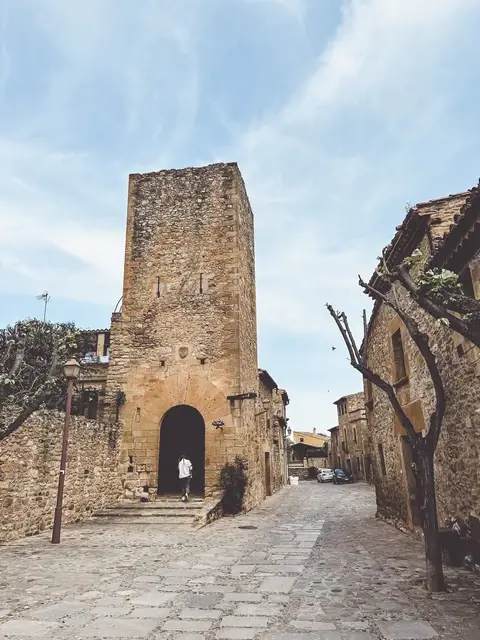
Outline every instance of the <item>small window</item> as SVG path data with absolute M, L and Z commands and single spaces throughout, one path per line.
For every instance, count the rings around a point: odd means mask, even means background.
M 302 444 L 304 442 L 304 438 L 301 438 L 299 439 Z
M 165 367 L 166 363 L 166 361 L 165 360 L 161 360 L 160 362 L 160 366 L 163 367 Z
M 200 363 L 201 365 L 205 365 L 206 361 L 206 358 L 200 358 Z
M 357 436 L 356 429 L 354 426 L 353 431 L 353 439 L 356 444 L 357 442 Z
M 378 450 L 382 475 L 386 476 L 386 467 L 384 454 L 383 445 L 382 443 L 378 443 Z
M 461 343 L 457 345 L 456 350 L 457 348 L 457 353 L 459 357 L 462 357 L 465 353 L 464 347 L 462 343 Z
M 402 338 L 400 328 L 391 336 L 393 350 L 394 362 L 394 381 L 397 382 L 405 378 L 406 376 L 406 369 L 404 351 Z

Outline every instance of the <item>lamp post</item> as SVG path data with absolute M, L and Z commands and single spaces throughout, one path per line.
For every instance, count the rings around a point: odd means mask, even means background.
M 63 496 L 67 457 L 69 428 L 73 387 L 74 382 L 78 377 L 80 370 L 80 365 L 74 357 L 65 363 L 63 369 L 64 376 L 68 381 L 67 397 L 61 456 L 56 506 L 55 510 L 53 530 L 51 542 L 54 544 L 60 544 L 61 525 L 63 502 Z

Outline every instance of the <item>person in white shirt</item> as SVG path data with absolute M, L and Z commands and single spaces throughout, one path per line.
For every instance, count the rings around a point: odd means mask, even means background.
M 190 461 L 183 453 L 179 460 L 178 467 L 179 473 L 179 477 L 182 489 L 182 501 L 188 501 L 188 497 L 190 492 L 190 482 L 192 475 L 193 467 Z

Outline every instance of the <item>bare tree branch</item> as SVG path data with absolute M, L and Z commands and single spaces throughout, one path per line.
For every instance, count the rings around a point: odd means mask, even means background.
M 415 429 L 412 423 L 404 411 L 396 395 L 394 387 L 366 366 L 362 358 L 356 359 L 356 356 L 359 352 L 352 334 L 348 326 L 348 321 L 345 314 L 336 312 L 330 304 L 327 304 L 327 308 L 334 319 L 341 333 L 350 355 L 351 365 L 376 386 L 385 392 L 391 404 L 394 411 L 413 444 L 415 443 L 416 435 Z M 346 320 L 347 328 L 344 325 Z
M 350 358 L 352 365 L 356 364 L 360 364 L 356 359 L 356 354 L 351 344 L 347 333 L 340 320 L 339 314 L 337 314 L 331 305 L 327 303 L 327 308 L 335 321 L 343 338 L 349 352 Z
M 378 300 L 382 301 L 396 312 L 402 320 L 410 335 L 423 357 L 429 371 L 435 391 L 436 407 L 430 418 L 429 424 L 428 437 L 434 444 L 434 448 L 438 441 L 442 422 L 445 411 L 445 393 L 442 379 L 438 367 L 435 356 L 430 348 L 428 336 L 420 330 L 419 326 L 415 319 L 401 308 L 397 302 L 393 303 L 388 297 L 366 283 L 359 276 L 359 284 L 368 291 Z
M 429 296 L 423 293 L 414 281 L 407 265 L 401 264 L 395 270 L 393 277 L 399 281 L 415 301 L 415 302 L 436 319 L 443 319 L 447 320 L 450 327 L 470 341 L 480 347 L 480 332 L 478 322 L 474 322 L 474 327 L 464 320 L 449 312 L 447 308 L 438 304 Z M 450 300 L 458 313 L 475 312 L 480 313 L 480 304 L 476 301 L 472 300 L 466 296 L 459 296 L 455 298 L 450 294 L 445 301 L 446 306 Z
M 357 347 L 356 343 L 352 334 L 349 326 L 348 319 L 345 313 L 342 313 L 340 317 L 343 322 L 344 327 L 347 334 L 350 340 L 355 355 L 358 362 L 361 363 L 362 361 L 359 350 Z

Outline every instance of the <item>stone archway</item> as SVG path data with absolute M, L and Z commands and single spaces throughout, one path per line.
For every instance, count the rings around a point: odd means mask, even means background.
M 176 494 L 180 492 L 178 473 L 178 459 L 183 454 L 189 458 L 193 466 L 193 475 L 191 485 L 191 493 L 203 496 L 205 491 L 205 422 L 200 412 L 190 405 L 176 405 L 168 410 L 161 421 L 160 430 L 158 469 L 158 493 L 163 495 L 168 494 Z

